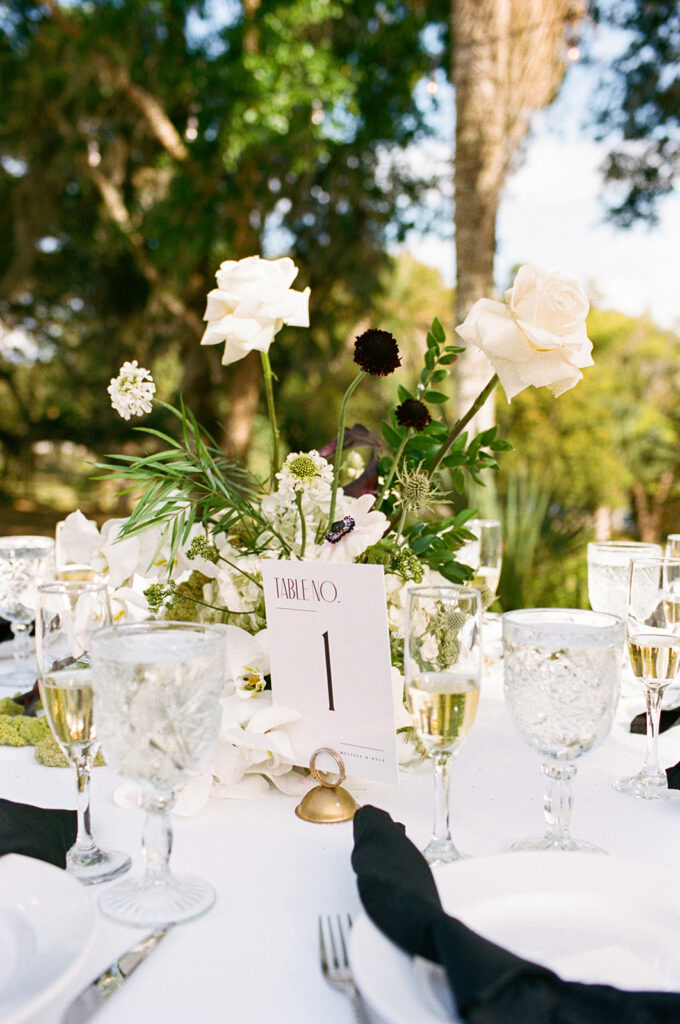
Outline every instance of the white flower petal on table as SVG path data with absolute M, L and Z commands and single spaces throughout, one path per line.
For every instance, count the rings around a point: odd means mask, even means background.
M 260 774 L 249 774 L 244 776 L 237 782 L 227 785 L 216 783 L 213 787 L 212 796 L 218 799 L 253 799 L 265 796 L 270 790 L 269 782 Z

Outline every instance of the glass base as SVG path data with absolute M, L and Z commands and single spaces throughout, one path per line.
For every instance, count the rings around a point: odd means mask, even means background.
M 96 884 L 112 880 L 127 872 L 131 866 L 131 857 L 122 851 L 104 850 L 97 847 L 85 854 L 78 851 L 74 847 L 66 853 L 66 868 L 68 873 L 86 885 Z
M 590 842 L 576 839 L 569 835 L 559 835 L 548 833 L 540 837 L 535 837 L 514 841 L 505 847 L 506 852 L 536 851 L 575 852 L 581 852 L 607 854 L 606 850 Z
M 173 923 L 177 924 L 196 918 L 207 912 L 214 904 L 216 897 L 214 888 L 202 879 L 189 875 L 170 875 L 165 882 L 153 883 L 143 878 L 131 879 L 110 889 L 99 897 L 99 906 L 102 913 L 116 922 L 136 927 L 159 927 Z
M 455 845 L 452 840 L 439 840 L 431 839 L 428 844 L 422 852 L 424 857 L 430 866 L 436 866 L 442 864 L 446 864 L 465 859 L 469 856 L 460 852 Z
M 680 791 L 673 789 L 669 789 L 665 772 L 653 773 L 641 771 L 632 776 L 619 778 L 613 782 L 613 787 L 618 791 L 634 797 L 651 800 L 674 800 L 680 798 Z

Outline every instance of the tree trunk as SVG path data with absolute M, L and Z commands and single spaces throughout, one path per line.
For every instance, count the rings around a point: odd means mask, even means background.
M 494 295 L 494 263 L 496 244 L 496 221 L 503 185 L 519 146 L 528 129 L 530 115 L 553 99 L 565 72 L 565 29 L 585 12 L 581 0 L 475 0 L 452 0 L 452 77 L 456 99 L 455 167 L 454 172 L 456 258 L 456 323 L 461 323 L 477 299 Z M 487 358 L 474 347 L 465 352 L 458 364 L 458 412 L 465 412 L 493 373 Z M 494 423 L 494 406 L 492 397 L 469 426 L 471 431 L 483 430 Z
M 674 482 L 674 472 L 669 469 L 663 473 L 655 493 L 651 497 L 647 494 L 644 487 L 640 481 L 636 481 L 633 487 L 633 496 L 637 517 L 640 540 L 646 543 L 660 543 L 663 510 Z

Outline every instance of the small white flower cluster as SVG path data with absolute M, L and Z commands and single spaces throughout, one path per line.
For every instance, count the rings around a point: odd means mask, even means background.
M 279 482 L 278 491 L 284 500 L 291 500 L 297 492 L 311 499 L 318 501 L 330 496 L 333 474 L 333 466 L 315 450 L 304 453 L 290 453 L 285 460 L 281 470 L 275 475 Z
M 133 416 L 139 416 L 151 412 L 153 395 L 157 389 L 150 372 L 146 369 L 138 366 L 137 360 L 125 362 L 121 368 L 117 377 L 112 379 L 107 389 L 111 399 L 111 405 L 123 419 L 128 420 Z

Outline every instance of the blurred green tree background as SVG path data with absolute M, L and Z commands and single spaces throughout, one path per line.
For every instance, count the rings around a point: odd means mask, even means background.
M 411 386 L 421 364 L 426 328 L 439 315 L 452 341 L 454 296 L 437 273 L 396 252 L 413 224 L 436 231 L 451 218 L 445 202 L 422 204 L 437 182 L 405 156 L 405 148 L 432 132 L 426 83 L 449 71 L 449 0 L 220 0 L 90 0 L 60 4 L 55 0 L 5 0 L 0 5 L 0 409 L 0 532 L 47 531 L 74 506 L 100 517 L 127 510 L 112 486 L 93 483 L 93 463 L 109 452 L 139 450 L 139 436 L 111 410 L 105 388 L 125 359 L 136 359 L 153 372 L 160 398 L 172 403 L 181 395 L 224 444 L 245 453 L 255 470 L 263 468 L 268 439 L 261 410 L 259 364 L 250 358 L 223 370 L 220 347 L 200 348 L 205 297 L 221 259 L 290 252 L 301 269 L 296 287 L 311 286 L 311 329 L 283 329 L 271 351 L 284 444 L 292 450 L 320 446 L 335 434 L 338 398 L 353 375 L 350 350 L 355 334 L 371 325 L 391 330 L 400 341 L 404 366 L 395 379 L 359 393 L 350 415 L 374 429 L 393 403 L 398 382 Z M 501 590 L 502 604 L 585 604 L 585 543 L 599 530 L 651 539 L 678 528 L 680 490 L 678 336 L 643 320 L 594 309 L 589 322 L 596 365 L 577 388 L 558 399 L 533 390 L 496 409 L 502 432 L 518 449 L 503 458 L 496 499 L 472 490 L 466 498 L 504 517 L 508 548 Z M 153 412 L 144 425 L 168 429 L 162 410 Z

